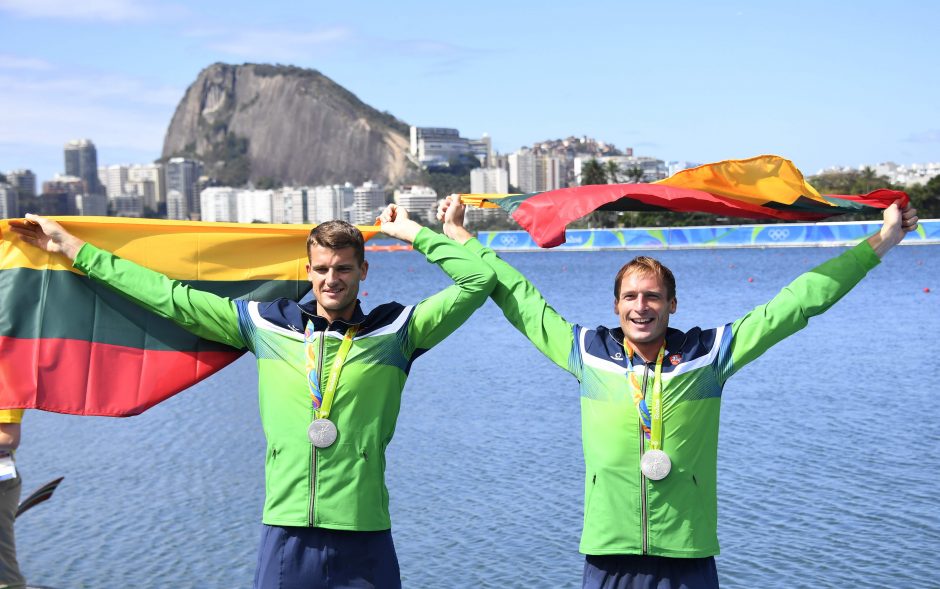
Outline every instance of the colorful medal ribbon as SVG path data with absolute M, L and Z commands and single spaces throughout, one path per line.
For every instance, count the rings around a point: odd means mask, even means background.
M 320 389 L 317 358 L 315 344 L 315 333 L 312 321 L 308 320 L 304 334 L 305 346 L 305 365 L 312 404 L 317 419 L 326 419 L 329 415 L 343 365 L 359 327 L 358 325 L 353 325 L 348 328 L 333 363 L 324 394 Z M 320 336 L 325 338 L 325 332 Z
M 651 449 L 660 450 L 662 443 L 662 366 L 666 350 L 664 342 L 657 356 L 654 374 L 654 380 L 652 404 L 652 412 L 647 406 L 644 396 L 643 388 L 640 384 L 638 378 L 632 368 L 633 356 L 633 349 L 627 349 L 628 353 L 630 366 L 629 373 L 633 399 L 638 411 L 645 437 L 650 440 Z

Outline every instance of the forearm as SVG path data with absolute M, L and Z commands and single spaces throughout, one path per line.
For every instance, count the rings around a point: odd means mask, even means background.
M 773 345 L 806 326 L 811 317 L 822 314 L 836 303 L 864 278 L 868 271 L 878 265 L 879 259 L 870 242 L 864 241 L 857 246 L 803 274 L 793 281 L 768 303 L 760 306 L 733 324 L 732 357 L 734 372 L 759 356 Z
M 233 302 L 229 299 L 196 289 L 86 243 L 75 257 L 74 266 L 93 279 L 104 284 L 117 291 L 144 308 L 169 320 L 203 338 L 224 343 L 237 348 L 245 347 L 238 326 L 238 315 Z
M 425 255 L 428 261 L 438 265 L 454 281 L 454 285 L 426 299 L 416 306 L 409 327 L 410 340 L 413 347 L 426 349 L 438 343 L 455 330 L 477 309 L 484 304 L 496 282 L 494 272 L 479 259 L 454 242 L 428 229 L 423 229 L 414 240 L 415 249 Z
M 465 247 L 479 257 L 495 271 L 497 283 L 491 295 L 495 303 L 499 306 L 507 320 L 524 335 L 544 354 L 557 365 L 570 371 L 568 363 L 574 339 L 573 325 L 560 316 L 545 300 L 537 289 L 517 270 L 475 239 L 466 242 Z

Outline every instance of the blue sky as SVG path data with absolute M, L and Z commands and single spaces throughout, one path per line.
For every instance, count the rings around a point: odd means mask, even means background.
M 552 2 L 241 2 L 203 1 L 176 4 L 143 0 L 0 0 L 0 171 L 31 167 L 43 181 L 63 169 L 62 145 L 71 138 L 91 138 L 98 147 L 99 164 L 144 163 L 159 157 L 167 125 L 188 84 L 210 63 L 282 63 L 318 69 L 379 110 L 387 110 L 411 125 L 457 127 L 466 138 L 489 132 L 498 151 L 507 152 L 543 139 L 583 134 L 662 159 L 707 162 L 771 152 L 790 158 L 808 175 L 828 166 L 894 161 L 900 163 L 940 161 L 940 105 L 937 76 L 940 38 L 936 33 L 940 4 L 924 2 L 779 3 L 725 2 L 594 2 L 584 6 Z

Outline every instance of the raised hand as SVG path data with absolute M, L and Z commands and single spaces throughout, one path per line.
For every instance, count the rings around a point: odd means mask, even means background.
M 383 233 L 390 236 L 407 242 L 412 243 L 422 227 L 417 223 L 409 218 L 408 213 L 406 209 L 395 204 L 389 204 L 377 219 L 378 224 L 380 225 Z
M 26 221 L 11 220 L 10 224 L 12 231 L 18 234 L 24 242 L 51 253 L 60 253 L 66 256 L 73 261 L 79 250 L 85 242 L 79 239 L 67 231 L 57 222 L 47 218 L 32 214 L 25 214 Z
M 464 243 L 473 236 L 464 228 L 464 220 L 466 207 L 460 200 L 459 195 L 453 194 L 440 201 L 438 205 L 437 218 L 443 222 L 443 231 L 446 236 L 458 242 Z

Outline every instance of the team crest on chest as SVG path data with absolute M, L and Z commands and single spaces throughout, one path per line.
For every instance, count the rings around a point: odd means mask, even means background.
M 675 366 L 679 364 L 682 360 L 682 355 L 680 354 L 674 354 L 669 356 L 669 360 L 672 365 Z

